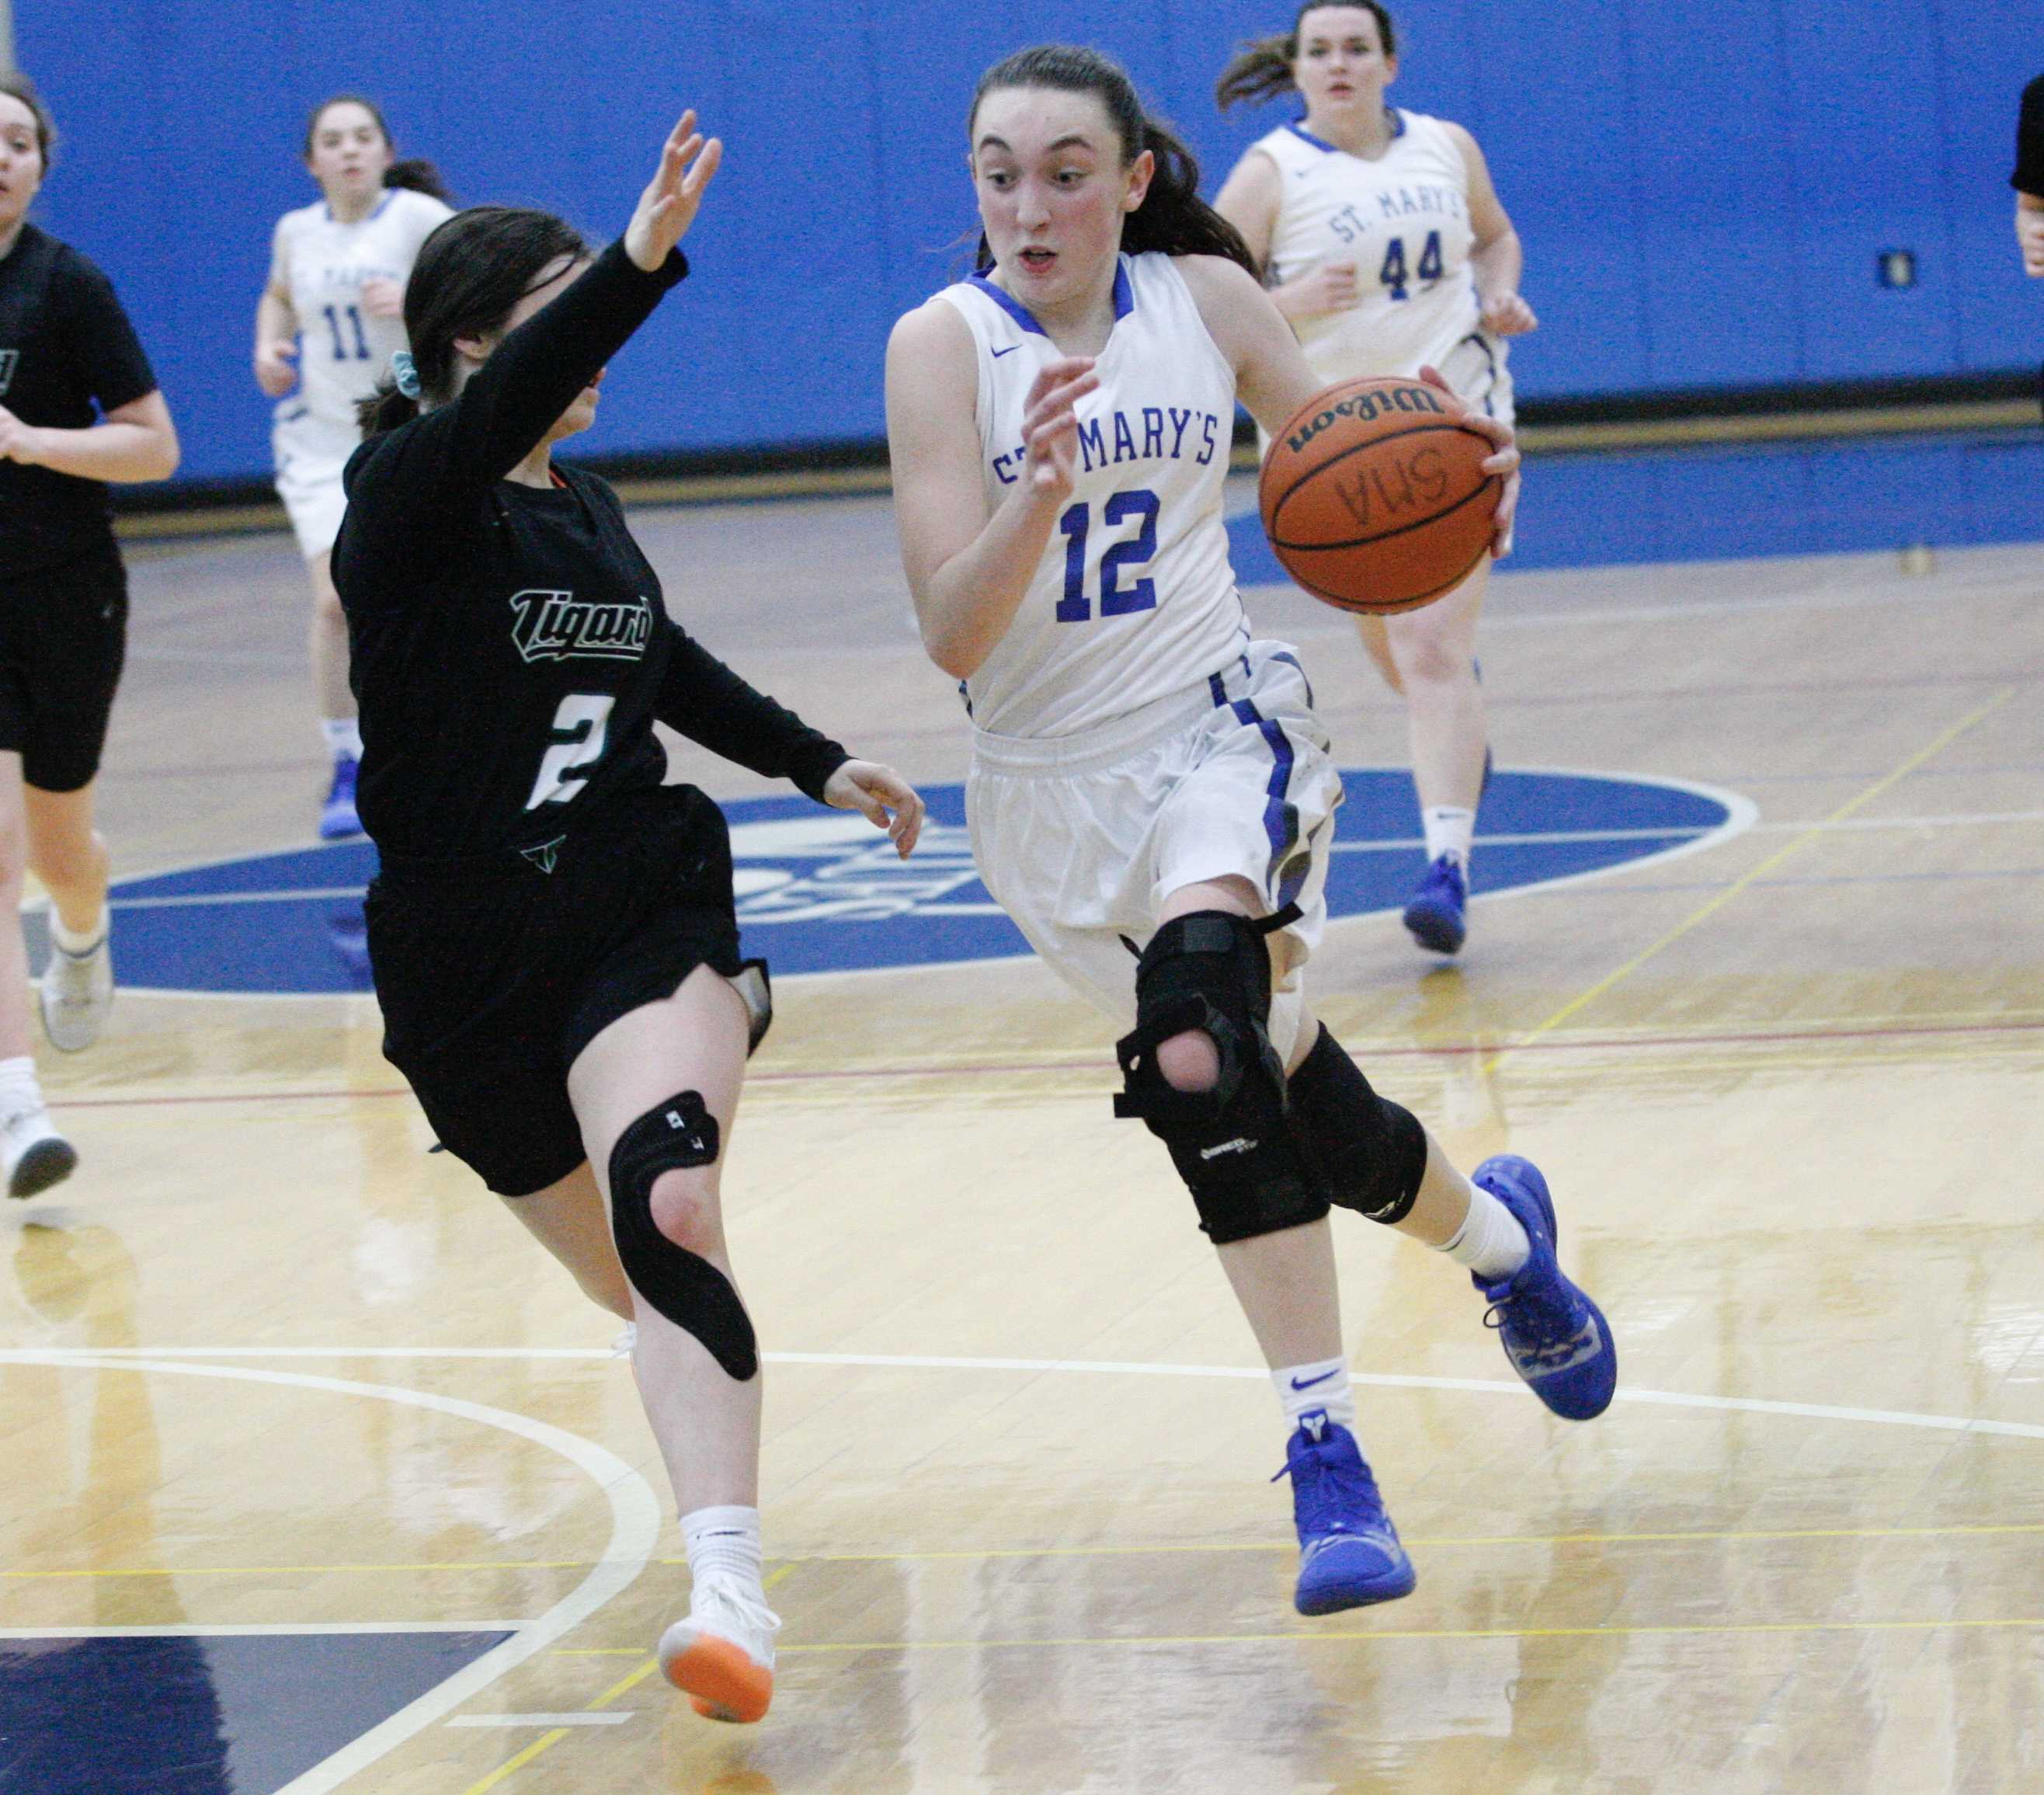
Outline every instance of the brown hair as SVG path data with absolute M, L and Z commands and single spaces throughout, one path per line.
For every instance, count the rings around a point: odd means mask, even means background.
M 44 174 L 48 172 L 57 136 L 52 119 L 29 76 L 24 71 L 0 71 L 0 94 L 15 98 L 27 108 L 33 117 Z
M 1216 85 L 1216 97 L 1219 109 L 1224 112 L 1238 102 L 1258 104 L 1295 89 L 1291 66 L 1298 56 L 1299 29 L 1307 14 L 1316 10 L 1347 6 L 1370 12 L 1377 21 L 1384 54 L 1388 57 L 1396 55 L 1396 29 L 1389 11 L 1377 0 L 1310 0 L 1299 10 L 1291 33 L 1251 41 L 1227 64 Z
M 427 160 L 414 159 L 393 162 L 382 177 L 384 187 L 407 189 L 424 193 L 451 205 L 454 202 L 434 163 Z M 309 117 L 305 136 L 303 156 L 309 161 L 320 120 L 334 106 L 347 103 L 361 107 L 371 115 L 387 148 L 395 148 L 394 140 L 381 110 L 374 102 L 356 93 L 343 93 L 332 96 L 316 107 Z
M 1256 264 L 1239 231 L 1199 197 L 1200 169 L 1193 156 L 1169 129 L 1147 115 L 1128 73 L 1110 59 L 1089 48 L 1049 44 L 1018 52 L 989 69 L 980 79 L 968 116 L 968 133 L 986 96 L 996 90 L 1032 88 L 1095 94 L 1100 98 L 1120 138 L 1122 165 L 1127 168 L 1146 148 L 1155 157 L 1155 171 L 1142 204 L 1124 221 L 1121 247 L 1128 253 L 1204 254 L 1225 257 L 1255 275 Z M 982 270 L 992 264 L 992 254 L 982 233 L 976 264 Z

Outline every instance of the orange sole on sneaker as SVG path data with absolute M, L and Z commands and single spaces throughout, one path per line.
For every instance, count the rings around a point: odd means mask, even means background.
M 701 1633 L 670 1659 L 663 1659 L 663 1670 L 669 1682 L 690 1697 L 694 1711 L 710 1719 L 739 1724 L 756 1723 L 767 1713 L 773 1692 L 773 1673 L 732 1642 L 712 1634 Z

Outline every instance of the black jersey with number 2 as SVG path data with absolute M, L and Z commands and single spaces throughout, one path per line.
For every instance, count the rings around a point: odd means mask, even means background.
M 598 814 L 611 796 L 660 783 L 666 760 L 651 727 L 655 717 L 717 753 L 817 797 L 847 753 L 741 679 L 667 617 L 658 578 L 629 534 L 617 495 L 594 475 L 562 468 L 548 490 L 505 478 L 687 270 L 679 252 L 649 275 L 613 244 L 554 301 L 505 337 L 455 400 L 363 444 L 345 471 L 349 505 L 333 555 L 333 575 L 348 618 L 364 748 L 357 800 L 364 828 L 390 860 L 436 861 L 506 850 L 537 855 Z

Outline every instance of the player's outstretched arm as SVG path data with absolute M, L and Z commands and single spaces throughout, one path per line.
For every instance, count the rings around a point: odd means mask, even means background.
M 888 427 L 897 525 L 905 567 L 926 651 L 939 667 L 957 678 L 970 678 L 997 645 L 1013 620 L 1073 486 L 1077 454 L 1076 405 L 1099 383 L 1089 358 L 1062 358 L 1046 366 L 1031 387 L 1024 421 L 1025 455 L 997 505 L 989 505 L 976 411 L 977 363 L 970 329 L 948 303 L 934 300 L 899 321 L 889 340 L 886 376 Z

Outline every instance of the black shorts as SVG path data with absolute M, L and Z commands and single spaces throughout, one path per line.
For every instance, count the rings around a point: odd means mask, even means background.
M 668 786 L 617 797 L 559 845 L 551 873 L 515 853 L 425 871 L 386 863 L 365 900 L 368 949 L 385 1024 L 384 1055 L 405 1075 L 440 1141 L 504 1197 L 529 1195 L 567 1177 L 587 1157 L 566 1086 L 569 1067 L 600 1031 L 631 1011 L 669 997 L 699 964 L 735 978 L 741 972 L 728 827 L 717 805 L 693 786 Z
M 125 570 L 117 552 L 110 549 L 25 575 L 0 574 L 0 750 L 21 753 L 25 783 L 43 791 L 68 794 L 90 784 L 98 772 L 113 699 L 122 669 L 129 601 Z

